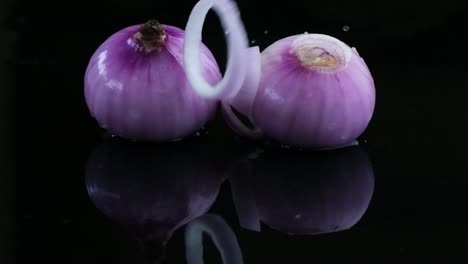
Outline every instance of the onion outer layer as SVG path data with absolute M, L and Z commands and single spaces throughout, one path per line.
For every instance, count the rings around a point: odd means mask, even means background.
M 357 52 L 342 42 L 332 37 L 319 34 L 302 34 L 282 39 L 274 43 L 262 52 L 262 74 L 260 83 L 253 107 L 253 116 L 255 123 L 267 136 L 284 145 L 320 149 L 334 148 L 349 144 L 362 134 L 371 120 L 375 103 L 375 91 L 374 82 L 367 66 Z M 334 63 L 320 65 L 315 58 L 298 56 L 298 48 L 311 50 L 315 48 L 322 49 L 326 56 L 334 56 Z M 305 64 L 311 61 L 310 66 Z
M 135 36 L 139 31 L 140 25 L 135 25 L 123 29 L 114 34 L 101 44 L 90 59 L 85 75 L 84 86 L 86 102 L 91 114 L 98 122 L 101 127 L 116 135 L 129 139 L 147 141 L 162 141 L 175 140 L 189 135 L 199 129 L 213 116 L 216 109 L 216 101 L 202 97 L 191 88 L 183 68 L 183 60 L 182 56 L 184 37 L 184 31 L 178 28 L 167 25 L 162 25 L 165 32 L 165 37 L 158 48 L 151 51 L 145 50 L 144 46 Z M 203 75 L 209 83 L 217 83 L 221 77 L 218 66 L 210 51 L 205 46 L 200 44 L 197 49 L 202 63 Z

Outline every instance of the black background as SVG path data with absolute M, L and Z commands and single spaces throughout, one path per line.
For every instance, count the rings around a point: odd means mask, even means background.
M 377 93 L 376 108 L 372 122 L 360 140 L 366 148 L 373 163 L 376 180 L 375 192 L 369 209 L 360 222 L 350 230 L 332 234 L 295 238 L 268 230 L 260 234 L 238 228 L 228 186 L 224 184 L 213 211 L 221 214 L 236 232 L 247 263 L 340 263 L 345 261 L 367 263 L 463 263 L 468 248 L 466 191 L 468 184 L 466 169 L 467 77 L 466 29 L 467 1 L 413 1 L 407 0 L 385 1 L 239 1 L 238 2 L 250 40 L 263 49 L 278 39 L 303 32 L 330 34 L 355 47 L 366 61 L 374 77 Z M 83 96 L 83 75 L 89 59 L 97 47 L 109 36 L 124 27 L 156 17 L 161 23 L 184 27 L 195 0 L 151 1 L 2 1 L 1 82 L 2 149 L 7 150 L 2 160 L 1 197 L 1 263 L 29 263 L 33 262 L 58 263 L 138 263 L 140 256 L 134 243 L 119 226 L 98 212 L 90 202 L 84 184 L 84 165 L 89 155 L 105 134 L 88 113 Z M 214 14 L 210 13 L 205 25 L 204 40 L 222 66 L 225 62 L 225 49 L 222 31 Z M 209 127 L 210 136 L 226 143 L 226 152 L 237 144 L 232 133 L 219 116 Z M 168 263 L 178 263 L 184 260 L 182 230 L 169 242 Z

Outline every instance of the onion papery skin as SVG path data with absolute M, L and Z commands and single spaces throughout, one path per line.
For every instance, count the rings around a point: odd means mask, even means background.
M 375 102 L 375 90 L 373 78 L 366 64 L 356 51 L 337 39 L 321 34 L 303 34 L 284 38 L 274 43 L 262 52 L 261 80 L 253 107 L 253 116 L 255 123 L 262 130 L 265 135 L 282 144 L 291 146 L 322 149 L 338 147 L 350 143 L 363 133 L 370 121 L 373 114 Z M 309 49 L 314 47 L 313 41 L 319 43 L 318 47 L 335 55 L 339 66 L 335 68 L 305 66 L 297 52 L 305 47 Z
M 202 127 L 215 113 L 217 102 L 200 96 L 194 91 L 187 80 L 183 66 L 183 43 L 185 32 L 178 28 L 167 25 L 162 25 L 166 37 L 161 42 L 159 48 L 148 51 L 135 36 L 139 31 L 140 26 L 136 25 L 125 28 L 109 37 L 94 53 L 87 68 L 84 81 L 86 102 L 91 114 L 97 121 L 101 127 L 116 135 L 129 139 L 147 141 L 166 141 L 180 139 L 193 133 Z M 215 84 L 221 79 L 221 74 L 213 55 L 203 43 L 200 47 L 202 74 L 208 83 Z

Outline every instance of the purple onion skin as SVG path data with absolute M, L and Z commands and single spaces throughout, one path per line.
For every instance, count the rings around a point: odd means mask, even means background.
M 308 235 L 335 232 L 348 229 L 357 223 L 367 210 L 374 190 L 374 176 L 371 162 L 364 150 L 356 146 L 307 155 L 302 153 L 283 151 L 279 153 L 266 154 L 254 162 L 253 177 L 256 204 L 261 221 L 273 229 L 289 234 Z
M 363 133 L 370 121 L 373 113 L 375 101 L 375 91 L 373 79 L 366 65 L 354 48 L 347 67 L 335 72 L 320 72 L 306 68 L 299 61 L 297 55 L 291 52 L 293 42 L 301 35 L 297 35 L 277 41 L 262 52 L 262 77 L 254 105 L 253 114 L 255 122 L 267 136 L 285 145 L 318 149 L 338 147 L 350 143 Z M 352 49 L 346 45 L 346 49 Z
M 141 26 L 136 25 L 125 28 L 109 37 L 96 51 L 90 61 L 85 74 L 85 97 L 88 108 L 101 127 L 116 135 L 129 139 L 147 141 L 165 141 L 179 139 L 191 134 L 201 128 L 215 113 L 217 102 L 199 96 L 191 87 L 187 80 L 183 66 L 183 45 L 184 31 L 173 26 L 163 25 L 166 37 L 161 43 L 161 47 L 147 53 L 141 43 L 134 36 L 139 30 Z M 206 46 L 201 45 L 201 56 L 202 74 L 210 84 L 216 84 L 221 78 L 221 74 L 213 56 Z
M 218 165 L 216 158 L 218 154 L 204 144 L 183 142 L 179 142 L 167 145 L 162 144 L 150 145 L 126 141 L 116 137 L 106 141 L 94 151 L 87 162 L 86 173 L 86 184 L 89 196 L 96 207 L 104 214 L 124 227 L 134 238 L 145 241 L 155 241 L 164 244 L 170 239 L 174 230 L 207 212 L 217 197 L 220 186 L 224 179 L 222 175 L 223 166 Z

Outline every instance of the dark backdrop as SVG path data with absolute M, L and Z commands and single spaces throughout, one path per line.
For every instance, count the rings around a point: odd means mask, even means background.
M 360 141 L 365 142 L 376 173 L 376 190 L 369 210 L 355 231 L 350 231 L 337 240 L 327 237 L 309 242 L 315 253 L 308 252 L 300 242 L 290 242 L 286 237 L 256 236 L 238 228 L 241 246 L 251 263 L 283 263 L 289 259 L 292 263 L 327 262 L 327 256 L 338 254 L 336 259 L 378 263 L 455 263 L 456 257 L 463 257 L 468 245 L 466 222 L 466 172 L 467 74 L 466 32 L 467 0 L 428 1 L 397 0 L 393 1 L 239 1 L 239 5 L 250 40 L 263 49 L 280 38 L 304 32 L 330 34 L 357 48 L 373 73 L 376 85 L 377 97 L 374 119 Z M 1 245 L 11 263 L 47 262 L 130 263 L 136 253 L 120 229 L 103 216 L 98 214 L 87 198 L 83 183 L 83 165 L 96 144 L 101 140 L 103 132 L 89 114 L 83 98 L 83 76 L 90 56 L 106 38 L 123 27 L 155 18 L 162 23 L 184 28 L 191 9 L 196 2 L 192 0 L 152 1 L 141 0 L 127 1 L 19 1 L 2 2 L 0 9 L 3 29 L 1 42 L 2 62 L 2 107 L 3 150 L 7 149 L 2 168 L 2 206 L 4 214 Z M 204 42 L 209 46 L 222 66 L 225 62 L 225 49 L 222 31 L 214 14 L 210 13 L 204 28 Z M 234 218 L 228 187 L 224 186 L 215 208 L 234 224 Z M 233 135 L 218 116 L 210 133 L 230 139 Z M 174 255 L 181 249 L 174 245 Z M 174 244 L 182 245 L 176 236 Z

